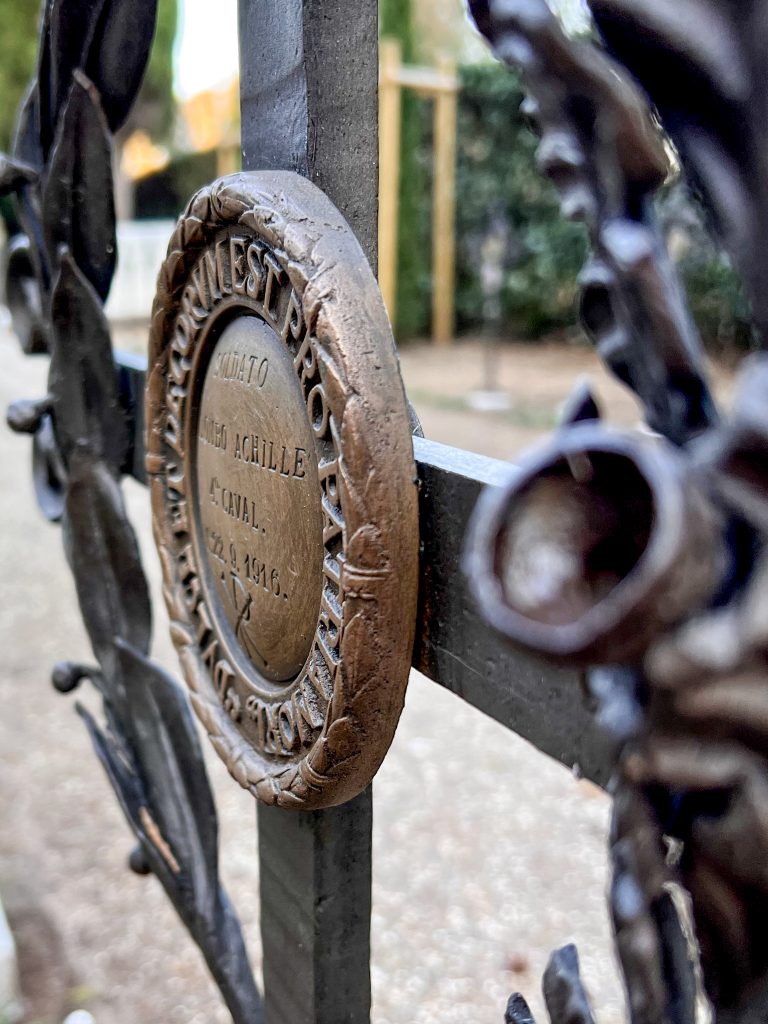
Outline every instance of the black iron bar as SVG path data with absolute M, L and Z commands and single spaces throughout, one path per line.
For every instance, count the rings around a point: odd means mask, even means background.
M 375 268 L 378 206 L 378 0 L 241 0 L 239 9 L 242 169 L 280 169 L 297 171 L 321 187 L 349 221 L 370 262 Z M 259 805 L 258 825 L 261 872 L 261 926 L 264 955 L 264 995 L 267 1024 L 366 1024 L 370 1018 L 370 926 L 372 799 L 370 788 L 345 807 L 323 811 L 288 813 Z

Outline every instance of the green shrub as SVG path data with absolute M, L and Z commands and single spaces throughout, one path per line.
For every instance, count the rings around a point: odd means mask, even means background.
M 458 333 L 480 330 L 486 319 L 481 281 L 481 253 L 488 234 L 502 222 L 506 238 L 500 311 L 493 329 L 516 338 L 532 338 L 573 323 L 575 317 L 576 279 L 587 253 L 585 229 L 562 220 L 554 187 L 535 169 L 536 138 L 519 109 L 524 97 L 518 76 L 499 64 L 488 64 L 461 68 L 461 91 L 459 96 L 456 183 L 456 320 Z M 432 146 L 431 103 L 417 100 L 404 129 L 396 328 L 399 339 L 428 334 L 431 314 L 431 222 Z
M 705 227 L 706 218 L 699 202 L 680 182 L 662 191 L 656 203 L 662 226 L 669 240 L 673 256 L 677 259 L 679 272 L 686 290 L 690 307 L 706 349 L 714 354 L 727 355 L 753 348 L 755 343 L 750 318 L 750 307 L 739 277 L 727 257 L 718 247 Z
M 537 140 L 520 109 L 524 96 L 518 76 L 499 64 L 490 64 L 462 68 L 458 120 L 457 189 L 457 277 L 456 306 L 458 331 L 476 330 L 484 323 L 479 251 L 494 221 L 503 225 L 506 237 L 499 330 L 515 337 L 534 338 L 554 329 L 574 323 L 577 277 L 588 251 L 584 227 L 565 221 L 560 215 L 557 195 L 552 185 L 536 170 L 535 158 Z
M 502 337 L 533 339 L 559 329 L 575 326 L 577 319 L 577 277 L 588 255 L 589 244 L 584 226 L 567 222 L 560 213 L 557 192 L 535 166 L 537 139 L 521 111 L 524 94 L 518 76 L 502 65 L 492 63 L 462 68 L 458 110 L 456 315 L 458 334 L 477 331 L 489 323 L 481 285 L 481 251 L 490 231 L 503 229 L 505 254 L 499 308 L 493 311 L 492 329 Z M 748 305 L 738 276 L 705 229 L 699 204 L 679 183 L 663 191 L 657 203 L 664 231 L 675 234 L 673 248 L 692 311 L 706 348 L 716 354 L 745 350 L 753 345 Z M 400 260 L 398 274 L 398 338 L 428 334 L 431 298 L 430 259 L 430 210 L 432 146 L 430 106 L 424 102 L 404 139 L 404 201 L 400 225 Z M 405 168 L 418 167 L 417 176 Z
M 726 257 L 714 251 L 707 259 L 691 249 L 680 263 L 680 270 L 686 289 L 690 306 L 706 349 L 714 355 L 726 355 L 751 349 L 756 345 L 750 320 L 750 308 L 739 278 Z
M 431 144 L 429 113 L 431 104 L 404 88 L 401 95 L 402 126 L 398 229 L 398 271 L 397 306 L 393 319 L 398 338 L 418 337 L 428 333 L 430 313 L 430 234 Z M 410 0 L 379 0 L 379 35 L 395 38 L 400 42 L 402 61 L 408 65 L 415 61 L 415 51 Z

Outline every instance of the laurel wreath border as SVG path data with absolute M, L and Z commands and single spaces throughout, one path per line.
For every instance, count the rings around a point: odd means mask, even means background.
M 417 593 L 418 531 L 416 480 L 406 402 L 389 322 L 373 275 L 349 226 L 320 190 L 293 172 L 250 172 L 222 178 L 194 195 L 177 224 L 158 278 L 151 324 L 146 405 L 147 459 L 156 540 L 161 560 L 172 635 L 197 715 L 233 777 L 263 803 L 305 808 L 335 805 L 354 796 L 370 782 L 391 743 L 404 700 L 414 636 Z M 265 240 L 276 252 L 302 302 L 306 323 L 317 340 L 320 375 L 338 435 L 342 510 L 346 526 L 340 591 L 342 626 L 332 694 L 319 736 L 306 754 L 290 764 L 267 757 L 244 738 L 219 699 L 198 647 L 175 564 L 166 511 L 164 417 L 169 340 L 181 293 L 191 269 L 216 232 L 227 226 L 243 226 Z

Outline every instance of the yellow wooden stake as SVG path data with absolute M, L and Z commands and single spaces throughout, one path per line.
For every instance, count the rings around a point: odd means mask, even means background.
M 433 293 L 432 298 L 432 335 L 434 343 L 444 345 L 452 342 L 454 331 L 455 226 L 455 182 L 457 115 L 457 91 L 453 89 L 435 92 L 434 115 L 434 168 L 432 246 Z M 455 79 L 455 65 L 450 59 L 444 59 L 439 62 L 439 73 L 450 79 Z
M 378 278 L 381 291 L 391 322 L 395 322 L 400 172 L 401 104 L 401 89 L 399 78 L 401 63 L 401 45 L 396 39 L 386 38 L 380 41 L 379 124 L 379 199 L 378 222 Z
M 434 99 L 434 159 L 432 272 L 433 276 L 432 319 L 432 337 L 437 344 L 448 344 L 452 340 L 454 329 L 455 226 L 455 179 L 458 82 L 453 61 L 447 58 L 440 61 L 437 70 L 401 65 L 401 46 L 396 39 L 386 38 L 380 41 L 379 120 L 379 202 L 378 247 L 379 284 L 391 322 L 395 321 L 397 296 L 397 265 L 401 132 L 401 88 L 410 88 L 419 95 Z
M 230 174 L 234 173 L 240 169 L 239 146 L 239 142 L 234 143 L 223 143 L 216 149 L 216 157 L 217 177 L 221 177 Z

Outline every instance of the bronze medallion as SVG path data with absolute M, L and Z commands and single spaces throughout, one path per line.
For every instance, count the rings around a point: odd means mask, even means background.
M 390 744 L 403 703 L 415 628 L 418 544 L 416 479 L 406 402 L 390 327 L 374 277 L 349 227 L 327 198 L 308 181 L 290 172 L 258 172 L 225 177 L 194 196 L 178 225 L 159 276 L 151 333 L 147 412 L 147 469 L 151 484 L 155 533 L 161 557 L 172 632 L 197 713 L 234 777 L 264 802 L 304 808 L 332 805 L 353 797 L 370 782 Z

